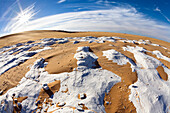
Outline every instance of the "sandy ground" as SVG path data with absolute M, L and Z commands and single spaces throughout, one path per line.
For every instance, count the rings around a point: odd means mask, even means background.
M 9 35 L 2 37 L 0 37 L 0 47 L 5 46 L 13 45 L 14 44 L 20 42 L 25 42 L 27 41 L 40 39 L 45 38 L 55 38 L 72 37 L 77 37 L 90 36 L 94 36 L 98 37 L 103 36 L 116 36 L 133 40 L 135 39 L 136 40 L 141 39 L 145 40 L 149 40 L 153 42 L 154 43 L 158 42 L 161 45 L 163 45 L 168 48 L 170 47 L 170 44 L 167 42 L 160 40 L 158 40 L 156 39 L 143 36 L 134 35 L 122 33 L 118 33 L 104 32 L 72 32 L 60 31 L 44 30 L 40 30 L 38 31 L 30 31 L 14 34 Z
M 115 113 L 113 112 L 122 113 L 132 113 L 136 112 L 134 105 L 129 101 L 128 97 L 130 93 L 128 86 L 132 84 L 137 81 L 137 76 L 136 72 L 132 72 L 129 64 L 121 66 L 114 63 L 103 56 L 102 51 L 111 49 L 115 49 L 116 51 L 120 52 L 130 58 L 135 62 L 136 62 L 132 53 L 123 51 L 122 47 L 127 45 L 134 46 L 140 46 L 150 51 L 157 50 L 161 51 L 162 54 L 170 58 L 170 54 L 167 53 L 170 52 L 170 43 L 163 41 L 151 38 L 140 36 L 120 33 L 98 32 L 73 32 L 53 31 L 29 31 L 31 32 L 26 32 L 0 37 L 0 47 L 12 45 L 21 42 L 26 42 L 32 40 L 36 40 L 44 38 L 55 38 L 72 37 L 95 36 L 95 37 L 104 36 L 116 36 L 133 40 L 137 40 L 141 39 L 145 40 L 149 40 L 154 43 L 161 45 L 167 48 L 166 50 L 161 47 L 157 47 L 149 45 L 140 44 L 140 45 L 129 43 L 115 42 L 117 43 L 110 42 L 102 43 L 104 44 L 94 43 L 83 42 L 76 44 L 70 42 L 63 44 L 55 44 L 51 46 L 53 49 L 44 52 L 44 51 L 37 54 L 31 59 L 28 60 L 22 64 L 9 70 L 0 76 L 0 89 L 5 90 L 5 93 L 9 89 L 16 86 L 21 79 L 29 70 L 28 66 L 33 64 L 34 61 L 42 57 L 48 62 L 48 64 L 45 69 L 51 74 L 55 74 L 65 72 L 70 72 L 77 66 L 76 62 L 78 62 L 74 58 L 74 54 L 76 53 L 77 47 L 84 46 L 89 46 L 94 53 L 98 56 L 98 64 L 104 69 L 111 71 L 121 77 L 122 81 L 113 86 L 109 94 L 106 94 L 104 101 L 110 101 L 112 104 L 105 104 L 105 109 L 107 113 Z M 167 80 L 167 76 L 162 67 L 158 67 L 157 69 L 160 75 L 163 80 Z M 52 87 L 53 87 L 52 91 L 58 90 L 59 86 L 59 81 L 56 81 L 56 83 L 51 83 Z M 164 65 L 170 68 L 170 63 L 167 61 L 159 59 Z M 47 96 L 42 89 L 42 90 L 40 95 L 43 101 Z M 156 56 L 149 53 L 145 53 L 154 57 L 158 59 Z
M 163 67 L 162 66 L 158 66 L 157 69 L 158 72 L 161 78 L 166 81 L 168 80 L 168 76 L 166 72 L 165 74 Z

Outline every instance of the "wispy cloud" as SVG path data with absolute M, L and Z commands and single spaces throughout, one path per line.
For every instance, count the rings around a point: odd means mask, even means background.
M 133 33 L 147 36 L 156 37 L 163 40 L 170 41 L 170 26 L 161 22 L 153 20 L 138 12 L 135 8 L 131 7 L 127 8 L 117 7 L 115 7 L 109 10 L 103 10 L 89 11 L 75 12 L 59 14 L 44 17 L 30 21 L 26 24 L 20 25 L 18 27 L 17 23 L 9 23 L 6 28 L 5 30 L 11 33 L 12 33 L 31 30 L 41 30 L 45 29 L 58 30 L 68 30 L 75 31 L 73 30 L 82 31 L 103 31 L 118 32 Z
M 1 17 L 1 19 L 6 19 L 6 17 L 10 12 L 11 14 L 11 12 L 16 4 L 17 2 L 16 0 L 13 4 L 12 2 L 12 6 L 11 4 L 3 14 Z
M 117 2 L 105 0 L 99 0 L 95 2 L 97 3 L 95 4 L 100 4 L 104 5 L 109 6 L 116 3 Z
M 67 0 L 60 0 L 56 3 L 62 3 L 66 1 Z
M 159 12 L 170 24 L 170 19 L 163 13 L 162 12 L 157 6 L 156 9 L 153 10 Z

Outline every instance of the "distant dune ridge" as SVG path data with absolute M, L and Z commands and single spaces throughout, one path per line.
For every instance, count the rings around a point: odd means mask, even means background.
M 61 112 L 66 113 L 77 113 L 81 112 L 90 113 L 115 113 L 155 113 L 170 112 L 170 43 L 156 39 L 147 37 L 121 33 L 99 32 L 73 32 L 58 30 L 39 30 L 35 31 L 29 31 L 0 37 L 0 113 L 10 113 L 14 112 L 29 113 L 40 112 L 57 113 Z

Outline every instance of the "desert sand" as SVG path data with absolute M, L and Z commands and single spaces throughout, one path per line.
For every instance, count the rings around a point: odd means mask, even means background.
M 77 66 L 77 60 L 73 57 L 78 47 L 89 46 L 91 50 L 94 54 L 98 56 L 97 65 L 103 69 L 105 69 L 114 73 L 121 77 L 121 81 L 113 86 L 108 94 L 105 94 L 105 102 L 109 101 L 109 104 L 105 103 L 105 111 L 108 113 L 135 113 L 136 109 L 132 102 L 129 101 L 130 90 L 128 87 L 137 81 L 137 73 L 132 71 L 129 62 L 125 65 L 118 65 L 110 60 L 103 56 L 102 51 L 113 49 L 123 54 L 134 61 L 136 64 L 136 61 L 132 53 L 127 51 L 123 51 L 122 47 L 129 45 L 134 47 L 137 46 L 142 47 L 149 51 L 157 50 L 161 52 L 166 57 L 170 58 L 170 43 L 160 40 L 152 38 L 141 36 L 121 33 L 99 32 L 77 32 L 55 31 L 42 30 L 40 31 L 29 31 L 16 34 L 13 34 L 2 37 L 0 37 L 0 48 L 5 47 L 3 46 L 8 46 L 29 41 L 37 41 L 44 38 L 53 38 L 76 37 L 80 37 L 91 36 L 96 37 L 107 36 L 111 36 L 125 38 L 129 40 L 148 40 L 155 44 L 159 44 L 161 46 L 155 46 L 146 44 L 128 43 L 124 43 L 120 41 L 114 42 L 96 43 L 80 42 L 74 45 L 72 41 L 64 44 L 54 44 L 51 46 L 53 49 L 48 50 L 40 52 L 33 56 L 33 58 L 29 59 L 23 63 L 17 66 L 10 69 L 1 75 L 0 76 L 0 89 L 4 91 L 5 94 L 9 89 L 14 87 L 18 85 L 20 80 L 22 79 L 29 70 L 29 66 L 33 64 L 37 59 L 44 58 L 48 64 L 44 69 L 50 74 L 56 74 L 66 72 L 72 72 Z M 165 81 L 169 80 L 168 79 L 168 75 L 165 73 L 163 68 L 160 65 L 157 69 L 161 78 Z M 147 52 L 145 53 L 161 61 L 166 67 L 170 68 L 170 63 L 163 59 L 158 58 L 157 56 Z M 59 81 L 56 81 L 56 83 L 51 83 L 52 86 L 50 86 L 53 93 L 59 89 Z M 47 97 L 48 97 L 42 89 L 40 93 L 40 96 L 43 101 Z M 30 49 L 29 51 L 39 49 L 39 47 Z M 162 48 L 162 46 L 168 48 L 166 49 Z

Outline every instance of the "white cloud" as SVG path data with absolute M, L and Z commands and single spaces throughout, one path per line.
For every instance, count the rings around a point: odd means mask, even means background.
M 60 0 L 56 3 L 62 3 L 66 1 L 67 0 Z
M 153 10 L 156 11 L 160 12 L 161 10 L 157 7 Z
M 103 0 L 99 0 L 95 3 L 99 4 L 103 2 Z
M 59 14 L 44 17 L 34 20 L 30 21 L 25 25 L 13 27 L 8 27 L 5 29 L 12 33 L 30 30 L 49 29 L 57 30 L 86 31 L 103 31 L 118 32 L 122 32 L 139 34 L 147 36 L 156 37 L 163 40 L 170 41 L 170 26 L 167 24 L 162 23 L 158 21 L 153 20 L 146 17 L 145 15 L 138 13 L 136 9 L 132 7 L 130 8 L 114 7 L 113 9 L 107 10 L 86 11 L 80 12 L 75 12 Z M 11 23 L 7 25 L 9 26 L 13 26 L 17 23 Z
M 157 6 L 156 9 L 153 10 L 159 12 L 170 24 L 170 19 L 163 13 L 162 12 Z
M 100 4 L 108 6 L 111 6 L 109 5 L 113 6 L 111 4 L 115 4 L 117 2 L 105 0 L 99 0 L 95 2 L 97 3 L 95 4 Z

